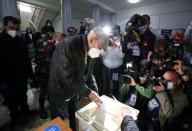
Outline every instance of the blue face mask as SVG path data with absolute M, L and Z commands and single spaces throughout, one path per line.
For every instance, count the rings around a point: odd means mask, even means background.
M 174 83 L 170 82 L 167 82 L 167 89 L 169 90 L 173 90 L 175 87 Z

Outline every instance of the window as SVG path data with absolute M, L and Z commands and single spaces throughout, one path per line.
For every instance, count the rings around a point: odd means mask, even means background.
M 24 3 L 22 2 L 18 2 L 18 7 L 20 11 L 31 13 L 32 11 L 31 5 L 29 4 Z

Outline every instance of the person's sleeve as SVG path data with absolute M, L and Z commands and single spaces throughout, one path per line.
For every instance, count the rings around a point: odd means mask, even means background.
M 88 58 L 90 63 L 90 65 L 88 67 L 88 73 L 84 76 L 85 80 L 85 82 L 87 85 L 89 89 L 93 90 L 98 93 L 98 89 L 97 84 L 95 78 L 93 74 L 93 70 L 96 60 L 97 59 Z
M 140 131 L 132 117 L 131 117 L 127 115 L 126 117 L 125 115 L 121 124 L 121 130 L 124 131 Z
M 156 94 L 156 98 L 159 100 L 161 107 L 162 113 L 161 111 L 159 115 L 164 117 L 167 118 L 172 118 L 179 115 L 188 104 L 188 102 L 187 98 L 184 94 L 180 94 L 175 97 L 173 101 L 174 102 L 171 102 L 166 92 L 166 91 L 162 92 Z M 180 93 L 182 93 L 181 91 Z
M 146 97 L 149 98 L 154 95 L 154 93 L 152 87 L 150 85 L 146 88 L 143 87 L 138 84 L 135 86 L 136 89 L 141 95 Z

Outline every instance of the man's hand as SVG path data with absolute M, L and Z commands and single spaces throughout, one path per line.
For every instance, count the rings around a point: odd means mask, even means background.
M 122 107 L 121 110 L 122 116 L 124 117 L 128 115 L 129 116 L 131 116 L 131 110 L 130 109 L 126 107 Z
M 183 65 L 182 61 L 178 60 L 176 61 L 174 61 L 178 64 L 174 66 L 174 69 L 181 75 L 183 75 L 184 74 Z
M 131 80 L 130 86 L 131 85 L 132 86 L 136 86 L 136 83 L 134 79 L 130 76 L 128 76 Z
M 164 91 L 165 89 L 164 85 L 160 82 L 158 83 L 161 85 L 157 86 L 155 86 L 154 85 L 153 90 L 157 93 Z
M 99 96 L 95 91 L 90 91 L 92 92 L 88 95 L 91 100 L 92 101 L 93 101 L 99 106 L 101 106 L 102 102 Z

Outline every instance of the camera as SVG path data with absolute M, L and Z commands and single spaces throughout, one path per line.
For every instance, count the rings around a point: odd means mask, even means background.
M 175 46 L 173 45 L 170 49 L 169 54 L 170 52 L 170 59 L 175 61 L 179 59 L 180 53 L 180 47 L 179 46 Z
M 131 77 L 137 82 L 138 81 L 139 73 L 138 69 L 135 63 L 134 62 L 130 62 L 126 64 L 126 69 L 124 70 L 124 74 L 122 76 L 124 83 L 130 84 L 131 82 L 131 78 L 129 77 Z
M 129 75 L 122 75 L 122 77 L 123 83 L 130 84 L 131 84 L 131 79 Z
M 166 83 L 166 81 L 161 77 L 157 77 L 153 76 L 150 80 L 150 84 L 153 86 L 157 86 L 161 84 L 159 84 L 160 82 L 165 85 Z
M 143 19 L 146 19 L 138 14 L 134 14 L 126 24 L 125 29 L 125 30 L 127 34 L 125 37 L 125 41 L 127 39 L 129 39 L 130 43 L 131 42 L 135 41 L 135 37 L 133 31 L 137 32 L 138 34 L 140 31 L 139 32 L 139 28 L 146 24 L 145 20 Z
M 171 59 L 169 59 L 169 60 L 164 62 L 162 66 L 163 66 L 164 69 L 173 69 L 175 65 L 176 65 L 178 64 Z

